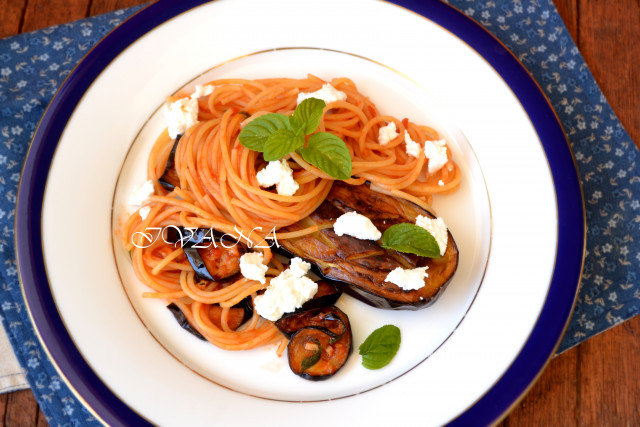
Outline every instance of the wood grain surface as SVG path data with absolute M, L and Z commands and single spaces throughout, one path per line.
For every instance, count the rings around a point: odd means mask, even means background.
M 501 423 L 505 426 L 597 426 L 640 425 L 640 316 L 609 330 L 554 358 L 526 396 Z M 640 141 L 640 0 L 555 0 L 556 6 L 609 102 L 637 145 Z M 146 2 L 139 0 L 0 0 L 0 37 L 5 37 Z M 46 421 L 30 390 L 0 395 L 0 425 L 13 426 L 46 425 Z

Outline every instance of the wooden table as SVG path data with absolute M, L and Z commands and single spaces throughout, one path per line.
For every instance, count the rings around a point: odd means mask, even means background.
M 502 423 L 507 426 L 534 425 L 630 425 L 640 424 L 640 316 L 595 337 L 553 359 L 536 384 L 524 399 Z M 640 143 L 640 0 L 554 0 L 560 13 L 608 100 L 635 142 Z M 0 0 L 0 37 L 5 37 L 142 3 L 146 0 Z M 46 421 L 31 392 L 26 390 L 0 395 L 0 418 L 6 426 L 46 425 Z

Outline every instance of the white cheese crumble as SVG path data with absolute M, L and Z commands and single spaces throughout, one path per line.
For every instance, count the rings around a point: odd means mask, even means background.
M 289 269 L 293 275 L 297 277 L 301 277 L 307 274 L 310 270 L 311 264 L 298 257 L 294 257 L 290 262 Z
M 169 136 L 174 139 L 180 134 L 184 133 L 188 128 L 194 125 L 198 122 L 198 113 L 199 109 L 197 99 L 191 98 L 183 98 L 170 103 L 165 103 L 163 107 L 163 112 L 168 129 Z
M 344 214 L 337 218 L 333 226 L 334 231 L 338 236 L 347 235 L 355 237 L 364 240 L 377 240 L 381 238 L 382 234 L 376 227 L 369 218 L 356 212 L 352 211 Z
M 429 174 L 433 174 L 442 168 L 448 161 L 447 151 L 445 146 L 446 142 L 444 139 L 436 141 L 426 141 L 424 148 L 426 157 L 429 159 L 428 166 L 428 170 Z
M 240 269 L 241 273 L 245 278 L 258 281 L 263 284 L 266 282 L 265 275 L 269 267 L 263 263 L 263 253 L 259 252 L 244 253 L 240 259 Z
M 284 313 L 292 312 L 299 308 L 316 294 L 318 287 L 314 281 L 304 275 L 310 270 L 310 264 L 298 258 L 293 258 L 289 269 L 285 270 L 276 277 L 272 278 L 268 287 L 265 293 L 255 298 L 254 303 L 257 313 L 264 318 L 273 321 L 280 319 Z
M 414 157 L 419 157 L 420 150 L 420 146 L 419 143 L 411 139 L 409 132 L 405 129 L 404 137 L 404 141 L 406 145 L 405 149 L 406 149 L 407 154 Z
M 154 189 L 152 180 L 148 180 L 134 188 L 133 192 L 129 195 L 129 199 L 128 201 L 129 205 L 136 207 L 137 206 L 141 206 L 150 196 L 154 194 Z
M 445 253 L 448 241 L 448 236 L 447 227 L 442 218 L 438 218 L 434 219 L 420 215 L 416 219 L 416 225 L 423 228 L 433 235 L 439 247 L 441 257 Z
M 398 136 L 397 128 L 395 122 L 391 122 L 384 126 L 379 129 L 378 140 L 379 144 L 383 145 L 387 144 Z
M 336 89 L 330 84 L 326 82 L 321 89 L 315 92 L 307 93 L 299 93 L 297 99 L 297 103 L 298 105 L 303 101 L 310 98 L 315 98 L 323 100 L 327 104 L 338 101 L 344 101 L 347 99 L 347 95 L 343 92 Z
M 259 184 L 262 187 L 269 187 L 275 184 L 278 195 L 293 196 L 299 187 L 299 185 L 293 178 L 293 172 L 284 158 L 278 161 L 270 161 L 267 166 L 258 172 L 256 176 Z
M 150 212 L 151 208 L 150 206 L 147 206 L 140 208 L 138 212 L 139 214 L 139 215 L 143 221 L 147 218 Z
M 407 291 L 421 289 L 425 284 L 425 280 L 428 276 L 427 270 L 428 266 L 411 269 L 405 269 L 398 267 L 391 271 L 386 277 L 385 281 L 390 282 L 398 286 Z
M 215 87 L 212 85 L 196 85 L 193 93 L 191 96 L 192 99 L 197 99 L 201 97 L 209 95 L 214 91 Z

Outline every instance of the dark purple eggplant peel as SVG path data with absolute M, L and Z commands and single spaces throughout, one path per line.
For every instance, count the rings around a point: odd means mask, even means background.
M 334 285 L 323 281 L 317 281 L 318 290 L 312 299 L 307 301 L 299 308 L 293 312 L 283 314 L 281 320 L 298 315 L 298 314 L 321 308 L 323 308 L 335 305 L 335 304 L 343 293 Z M 275 323 L 278 326 L 279 321 Z M 287 334 L 283 330 L 283 333 Z
M 331 227 L 299 238 L 279 241 L 281 253 L 290 257 L 298 256 L 311 263 L 314 272 L 326 280 L 336 284 L 346 293 L 372 306 L 385 309 L 402 309 L 417 310 L 432 304 L 443 291 L 456 271 L 458 263 L 458 252 L 456 244 L 450 232 L 445 254 L 438 258 L 429 258 L 382 248 L 379 241 L 362 240 L 349 236 L 337 236 Z M 281 229 L 280 232 L 293 231 L 316 225 L 332 224 L 341 215 L 350 211 L 355 211 L 368 217 L 381 232 L 395 224 L 404 223 L 414 223 L 418 215 L 434 217 L 431 213 L 408 201 L 379 193 L 370 189 L 369 185 L 351 186 L 340 181 L 335 181 L 326 199 L 311 215 L 292 225 Z M 398 267 L 409 269 L 428 265 L 426 284 L 420 289 L 407 291 L 396 285 L 385 280 L 389 272 Z
M 179 178 L 176 171 L 175 164 L 175 154 L 180 140 L 182 136 L 182 133 L 176 137 L 169 156 L 162 176 L 158 180 L 162 187 L 168 191 L 172 191 L 175 187 L 179 185 Z

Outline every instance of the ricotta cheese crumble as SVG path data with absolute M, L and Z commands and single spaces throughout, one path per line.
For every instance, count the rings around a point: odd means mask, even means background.
M 436 141 L 426 141 L 425 144 L 424 149 L 427 159 L 429 159 L 428 166 L 428 171 L 430 175 L 440 170 L 448 161 L 447 150 L 445 145 L 446 141 L 443 139 Z
M 152 180 L 148 180 L 134 188 L 133 192 L 129 195 L 128 204 L 134 207 L 138 207 L 142 205 L 150 196 L 154 194 L 154 189 Z
M 448 241 L 448 236 L 447 227 L 442 218 L 435 218 L 435 219 L 419 215 L 416 219 L 416 225 L 423 228 L 433 235 L 439 247 L 441 257 L 445 253 Z
M 386 125 L 380 128 L 378 136 L 378 141 L 380 145 L 385 145 L 394 139 L 399 135 L 395 122 L 391 122 Z
M 303 101 L 310 98 L 315 98 L 323 100 L 327 105 L 333 102 L 340 101 L 344 101 L 347 99 L 347 95 L 345 93 L 334 88 L 331 84 L 328 83 L 323 85 L 321 89 L 317 91 L 309 93 L 299 93 L 297 99 L 297 103 L 298 105 Z
M 269 187 L 276 184 L 276 190 L 279 195 L 293 196 L 300 186 L 293 178 L 293 172 L 284 158 L 278 161 L 270 161 L 267 166 L 258 172 L 256 176 L 259 184 L 262 187 Z
M 335 233 L 339 236 L 347 235 L 364 240 L 378 240 L 381 238 L 382 234 L 376 227 L 369 218 L 356 212 L 352 211 L 344 214 L 337 218 L 333 227 Z
M 240 269 L 241 273 L 245 278 L 258 281 L 263 284 L 266 282 L 265 274 L 269 267 L 263 263 L 263 253 L 259 252 L 244 253 L 240 259 Z
M 190 98 L 183 98 L 173 102 L 168 102 L 163 105 L 163 113 L 167 126 L 169 135 L 173 140 L 180 134 L 184 133 L 188 128 L 194 125 L 198 122 L 198 112 L 199 110 L 197 98 L 188 97 Z
M 405 269 L 398 267 L 391 271 L 384 280 L 395 284 L 405 290 L 416 290 L 425 286 L 425 280 L 428 276 L 427 270 L 428 266 L 411 269 Z
M 420 147 L 419 143 L 411 139 L 410 135 L 409 134 L 405 129 L 404 140 L 406 147 L 405 147 L 407 154 L 413 157 L 419 157 L 420 151 Z
M 140 208 L 138 213 L 139 213 L 140 218 L 144 221 L 148 216 L 150 212 L 151 208 L 150 206 L 147 206 Z
M 197 99 L 204 96 L 210 95 L 214 91 L 215 87 L 216 86 L 210 85 L 196 85 L 194 89 L 194 91 L 191 96 L 192 99 Z
M 256 297 L 254 301 L 257 313 L 264 318 L 273 321 L 280 319 L 284 313 L 292 312 L 299 308 L 316 294 L 318 285 L 306 275 L 312 265 L 297 257 L 292 259 L 289 268 L 276 277 L 272 278 L 268 287 L 264 294 Z

